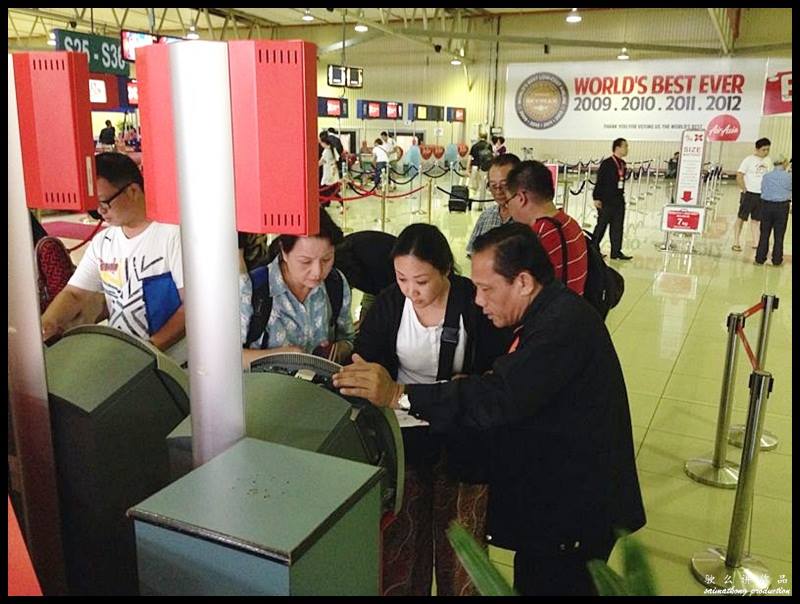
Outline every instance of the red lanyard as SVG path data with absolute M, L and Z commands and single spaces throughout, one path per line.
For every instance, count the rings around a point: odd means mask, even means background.
M 515 331 L 515 335 L 514 339 L 511 344 L 507 353 L 508 354 L 512 353 L 516 351 L 519 345 L 522 328 L 520 328 Z
M 612 159 L 613 159 L 616 165 L 619 178 L 619 180 L 624 180 L 625 172 L 625 166 L 624 161 L 618 159 L 616 156 L 612 155 Z

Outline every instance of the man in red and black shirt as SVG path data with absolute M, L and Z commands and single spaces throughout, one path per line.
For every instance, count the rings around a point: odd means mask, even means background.
M 587 245 L 586 238 L 579 224 L 572 218 L 554 205 L 554 187 L 551 173 L 542 162 L 528 160 L 520 163 L 507 175 L 507 186 L 509 193 L 508 208 L 514 221 L 530 225 L 547 253 L 555 270 L 555 277 L 577 293 L 583 295 L 587 276 L 588 264 Z M 561 234 L 566 244 L 566 277 L 564 273 L 564 256 Z
M 626 171 L 626 163 L 623 158 L 628 155 L 628 142 L 621 137 L 612 142 L 612 155 L 601 162 L 597 175 L 596 184 L 593 191 L 593 198 L 595 206 L 598 210 L 598 219 L 592 239 L 598 247 L 605 233 L 606 227 L 610 225 L 611 259 L 630 260 L 632 257 L 623 253 L 621 249 L 622 245 L 625 208 L 624 190 Z

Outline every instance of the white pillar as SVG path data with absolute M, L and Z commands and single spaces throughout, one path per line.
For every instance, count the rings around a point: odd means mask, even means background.
M 169 46 L 175 132 L 178 195 L 180 203 L 182 249 L 184 266 L 186 326 L 188 344 L 194 465 L 201 465 L 226 449 L 244 436 L 244 415 L 239 316 L 237 236 L 236 229 L 228 48 L 224 42 L 190 41 Z
M 8 369 L 9 397 L 14 423 L 14 440 L 16 444 L 16 455 L 21 474 L 24 518 L 19 518 L 25 533 L 28 547 L 44 595 L 67 595 L 56 478 L 39 310 L 33 242 L 25 190 L 13 61 L 9 53 L 8 58 L 8 147 L 7 151 L 8 171 Z

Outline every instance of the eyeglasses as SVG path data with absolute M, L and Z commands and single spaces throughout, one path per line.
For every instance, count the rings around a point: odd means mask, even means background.
M 129 182 L 118 190 L 109 198 L 105 200 L 98 200 L 98 207 L 103 210 L 107 211 L 111 208 L 111 203 L 129 187 L 133 182 Z
M 488 188 L 493 191 L 500 191 L 507 190 L 507 183 L 506 181 L 502 181 L 498 183 L 494 182 L 489 182 L 488 184 Z

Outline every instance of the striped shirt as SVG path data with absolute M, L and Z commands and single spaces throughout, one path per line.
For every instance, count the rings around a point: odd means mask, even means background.
M 467 255 L 472 255 L 474 243 L 477 237 L 512 220 L 510 215 L 504 222 L 500 214 L 500 208 L 495 202 L 492 206 L 482 211 L 476 223 L 467 245 Z
M 583 296 L 588 270 L 588 262 L 586 238 L 581 228 L 576 221 L 560 209 L 552 218 L 562 225 L 562 231 L 567 244 L 567 286 L 578 294 Z M 554 267 L 556 279 L 562 281 L 563 260 L 561 239 L 556 226 L 546 219 L 540 217 L 532 225 L 533 231 L 537 234 L 542 245 L 547 252 Z

